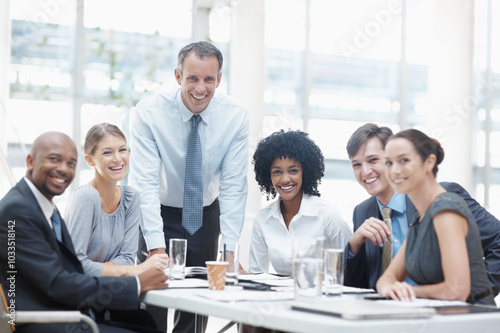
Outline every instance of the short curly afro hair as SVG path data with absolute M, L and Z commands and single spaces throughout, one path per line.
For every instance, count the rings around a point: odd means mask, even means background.
M 324 161 L 324 157 L 319 147 L 309 138 L 307 132 L 288 130 L 287 132 L 281 130 L 273 133 L 260 141 L 253 156 L 253 161 L 256 180 L 262 192 L 267 194 L 267 199 L 276 197 L 276 191 L 271 180 L 271 165 L 276 158 L 290 158 L 300 162 L 302 166 L 302 190 L 304 194 L 314 195 L 319 197 L 320 194 L 317 188 L 324 174 L 325 165 Z

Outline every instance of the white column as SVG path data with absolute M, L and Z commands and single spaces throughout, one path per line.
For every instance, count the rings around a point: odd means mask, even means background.
M 72 48 L 72 62 L 73 60 L 72 81 L 73 102 L 72 109 L 73 113 L 72 126 L 72 137 L 77 147 L 78 151 L 82 151 L 80 146 L 82 137 L 81 128 L 81 110 L 83 103 L 84 78 L 83 73 L 85 61 L 85 39 L 84 16 L 84 0 L 75 0 L 75 11 L 74 38 Z M 80 184 L 79 174 L 85 163 L 83 159 L 83 155 L 79 154 L 79 160 L 77 166 L 76 176 L 71 185 L 71 189 L 77 188 Z
M 0 150 L 6 155 L 7 145 L 5 133 L 6 127 L 6 105 L 9 94 L 9 67 L 10 61 L 11 39 L 11 23 L 9 15 L 10 0 L 0 0 L 0 79 Z
M 432 52 L 428 78 L 430 98 L 428 120 L 429 134 L 440 141 L 445 151 L 445 157 L 438 174 L 438 180 L 443 181 L 447 180 L 458 182 L 470 191 L 472 182 L 471 142 L 473 107 L 474 98 L 472 81 L 473 69 L 473 0 L 441 0 L 433 2 L 434 8 L 432 43 L 431 48 Z
M 193 42 L 201 41 L 205 41 L 209 40 L 209 19 L 210 11 L 214 1 L 212 0 L 193 0 L 192 19 L 192 31 L 191 38 Z
M 11 23 L 9 14 L 10 8 L 10 0 L 0 0 L 0 198 L 14 185 L 15 181 L 11 171 L 10 166 L 7 161 L 7 157 L 6 114 L 7 101 L 9 97 L 9 73 L 11 42 Z
M 246 222 L 240 240 L 241 261 L 244 268 L 248 268 L 248 259 L 247 254 L 250 238 L 251 223 L 256 213 L 260 209 L 261 197 L 258 186 L 255 180 L 251 158 L 255 150 L 256 145 L 262 137 L 264 106 L 263 100 L 265 81 L 265 56 L 264 33 L 264 0 L 240 0 L 232 2 L 231 17 L 232 22 L 230 47 L 228 63 L 229 83 L 229 94 L 240 100 L 249 108 L 250 116 L 250 132 L 248 178 L 249 191 L 246 209 Z
M 310 48 L 311 40 L 311 0 L 306 0 L 305 3 L 305 39 L 302 66 L 302 73 L 303 87 L 302 91 L 299 95 L 301 100 L 302 113 L 303 129 L 305 132 L 309 132 L 309 122 L 311 118 L 311 110 L 309 100 L 311 92 L 312 81 L 311 58 L 311 46 Z

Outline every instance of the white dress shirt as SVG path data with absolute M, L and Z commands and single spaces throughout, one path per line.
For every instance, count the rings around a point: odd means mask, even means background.
M 352 232 L 348 224 L 344 221 L 336 208 L 319 197 L 303 194 L 299 211 L 292 219 L 287 230 L 280 208 L 280 198 L 259 211 L 253 223 L 252 230 L 252 236 L 250 248 L 249 269 L 250 273 L 258 273 L 269 272 L 269 262 L 278 274 L 292 275 L 292 237 L 314 237 L 325 236 L 328 247 L 344 248 L 348 241 Z
M 165 241 L 163 233 L 163 223 L 160 213 L 160 205 L 182 208 L 183 201 L 185 166 L 188 136 L 191 129 L 190 117 L 194 114 L 183 104 L 179 90 L 158 93 L 141 100 L 137 105 L 131 125 L 131 164 L 130 183 L 141 193 L 141 207 L 143 218 L 141 226 L 149 249 L 165 248 Z M 201 119 L 198 128 L 202 151 L 203 205 L 208 207 L 218 196 L 220 207 L 220 224 L 222 236 L 221 242 L 238 242 L 243 225 L 247 192 L 247 177 L 249 122 L 247 108 L 234 99 L 226 95 L 216 93 L 205 110 L 200 113 Z
M 47 221 L 53 230 L 52 216 L 54 212 L 55 208 L 54 204 L 45 197 L 38 189 L 28 178 L 24 177 L 24 179 L 27 184 L 31 190 L 37 201 Z

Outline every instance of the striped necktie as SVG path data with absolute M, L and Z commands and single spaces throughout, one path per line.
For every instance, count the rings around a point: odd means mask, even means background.
M 191 119 L 191 132 L 188 139 L 188 144 L 186 158 L 186 160 L 183 205 L 182 222 L 183 227 L 192 235 L 202 226 L 203 214 L 203 200 L 202 165 L 202 156 L 201 145 L 198 130 L 198 124 L 200 120 L 200 115 L 194 115 Z

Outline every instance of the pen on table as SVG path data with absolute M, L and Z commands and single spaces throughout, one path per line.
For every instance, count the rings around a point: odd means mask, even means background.
M 392 244 L 393 243 L 391 235 L 387 235 L 387 237 L 390 243 Z

